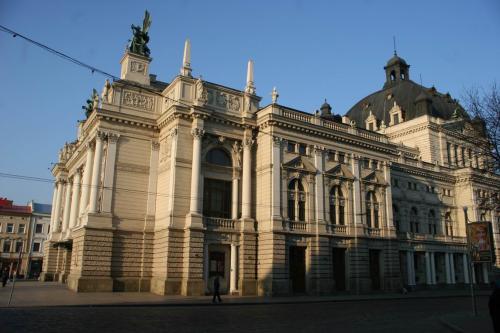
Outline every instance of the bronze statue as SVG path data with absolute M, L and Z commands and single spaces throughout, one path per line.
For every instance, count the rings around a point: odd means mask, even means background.
M 146 9 L 142 28 L 142 30 L 140 26 L 131 25 L 133 33 L 133 37 L 130 43 L 129 50 L 130 52 L 148 57 L 150 56 L 150 51 L 147 45 L 149 41 L 148 31 L 152 21 L 151 20 L 149 12 Z
M 86 106 L 82 106 L 82 110 L 83 108 L 85 111 L 86 118 L 88 118 L 92 112 L 95 106 L 96 100 L 96 98 L 98 102 L 98 94 L 96 89 L 93 89 L 92 93 L 89 99 L 86 100 Z

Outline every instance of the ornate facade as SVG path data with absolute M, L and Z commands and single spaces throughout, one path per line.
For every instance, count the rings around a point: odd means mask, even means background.
M 220 274 L 222 291 L 242 295 L 273 295 L 295 293 L 325 294 L 340 291 L 398 290 L 403 286 L 413 287 L 467 283 L 470 276 L 477 282 L 487 282 L 490 264 L 475 265 L 471 276 L 467 262 L 463 207 L 467 207 L 470 220 L 484 219 L 493 225 L 495 249 L 500 249 L 498 206 L 491 199 L 498 196 L 500 177 L 481 168 L 481 156 L 474 154 L 474 138 L 459 129 L 469 123 L 464 114 L 452 117 L 440 111 L 440 104 L 424 96 L 422 104 L 411 108 L 398 101 L 400 85 L 409 82 L 408 66 L 399 62 L 388 64 L 383 109 L 376 103 L 356 106 L 343 117 L 335 116 L 326 102 L 315 115 L 277 104 L 278 93 L 274 89 L 272 104 L 261 107 L 253 79 L 253 63 L 249 61 L 246 89 L 239 90 L 193 78 L 191 74 L 190 47 L 187 41 L 180 74 L 169 83 L 160 82 L 149 72 L 150 58 L 127 51 L 121 61 L 121 79 L 112 83 L 106 82 L 101 95 L 92 105 L 87 119 L 80 124 L 77 141 L 65 145 L 53 170 L 56 183 L 54 190 L 51 235 L 46 243 L 43 279 L 63 281 L 74 291 L 148 291 L 159 294 L 201 295 L 210 292 L 213 277 Z M 496 251 L 496 265 L 500 265 L 500 252 Z

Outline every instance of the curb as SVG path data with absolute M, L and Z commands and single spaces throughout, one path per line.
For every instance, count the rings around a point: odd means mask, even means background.
M 440 323 L 447 328 L 453 331 L 453 332 L 460 333 L 466 333 L 466 332 L 457 326 L 447 321 L 441 317 L 442 318 L 439 318 Z
M 99 304 L 65 304 L 22 306 L 0 306 L 0 310 L 8 309 L 37 308 L 78 307 L 76 308 L 90 307 L 94 308 L 119 307 L 184 307 L 207 306 L 250 306 L 300 304 L 327 303 L 339 303 L 358 302 L 381 301 L 408 300 L 421 299 L 436 299 L 459 298 L 468 297 L 471 295 L 425 295 L 421 296 L 401 296 L 374 298 L 367 298 L 367 297 L 356 299 L 343 298 L 335 299 L 311 299 L 289 300 L 272 300 L 240 301 L 229 301 L 213 304 L 208 297 L 206 301 L 166 302 L 165 303 L 157 302 L 150 303 L 144 302 L 107 303 Z M 443 319 L 443 324 L 453 326 L 453 324 L 447 323 Z M 476 297 L 487 297 L 487 295 L 476 295 Z M 457 332 L 463 332 L 459 328 Z

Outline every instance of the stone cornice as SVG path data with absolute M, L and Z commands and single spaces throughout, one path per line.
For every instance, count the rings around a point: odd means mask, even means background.
M 397 146 L 393 144 L 387 143 L 370 141 L 354 134 L 339 132 L 313 124 L 305 123 L 299 123 L 290 119 L 284 118 L 274 114 L 265 115 L 265 118 L 258 122 L 258 126 L 264 129 L 269 126 L 277 126 L 303 133 L 309 135 L 315 135 L 319 137 L 334 140 L 334 141 L 349 145 L 353 145 L 365 149 L 373 150 L 396 156 L 398 156 Z
M 391 171 L 394 170 L 410 174 L 440 181 L 454 184 L 457 178 L 452 175 L 447 175 L 442 172 L 433 171 L 415 166 L 393 162 L 391 166 Z

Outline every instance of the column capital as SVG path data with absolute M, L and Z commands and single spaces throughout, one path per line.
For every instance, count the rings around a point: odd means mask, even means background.
M 98 140 L 103 141 L 105 140 L 108 134 L 105 132 L 101 130 L 98 130 L 96 133 L 96 138 L 95 136 L 96 141 Z
M 255 140 L 254 141 L 252 137 L 247 137 L 242 140 L 242 144 L 245 150 L 246 149 L 250 149 L 253 144 L 254 144 Z
M 283 142 L 284 141 L 283 138 L 275 136 L 273 136 L 273 145 L 279 147 L 281 147 L 281 145 Z
M 324 150 L 325 152 L 325 147 L 320 146 L 316 145 L 314 145 L 312 149 L 314 154 L 319 155 L 323 154 Z
M 116 133 L 108 133 L 107 135 L 108 141 L 108 143 L 112 144 L 116 144 L 120 136 L 120 134 Z
M 192 136 L 193 134 L 194 139 L 201 140 L 205 132 L 203 129 L 197 128 L 193 128 L 191 131 Z
M 151 146 L 152 150 L 155 150 L 156 151 L 160 149 L 160 143 L 158 141 L 154 140 L 151 141 Z

